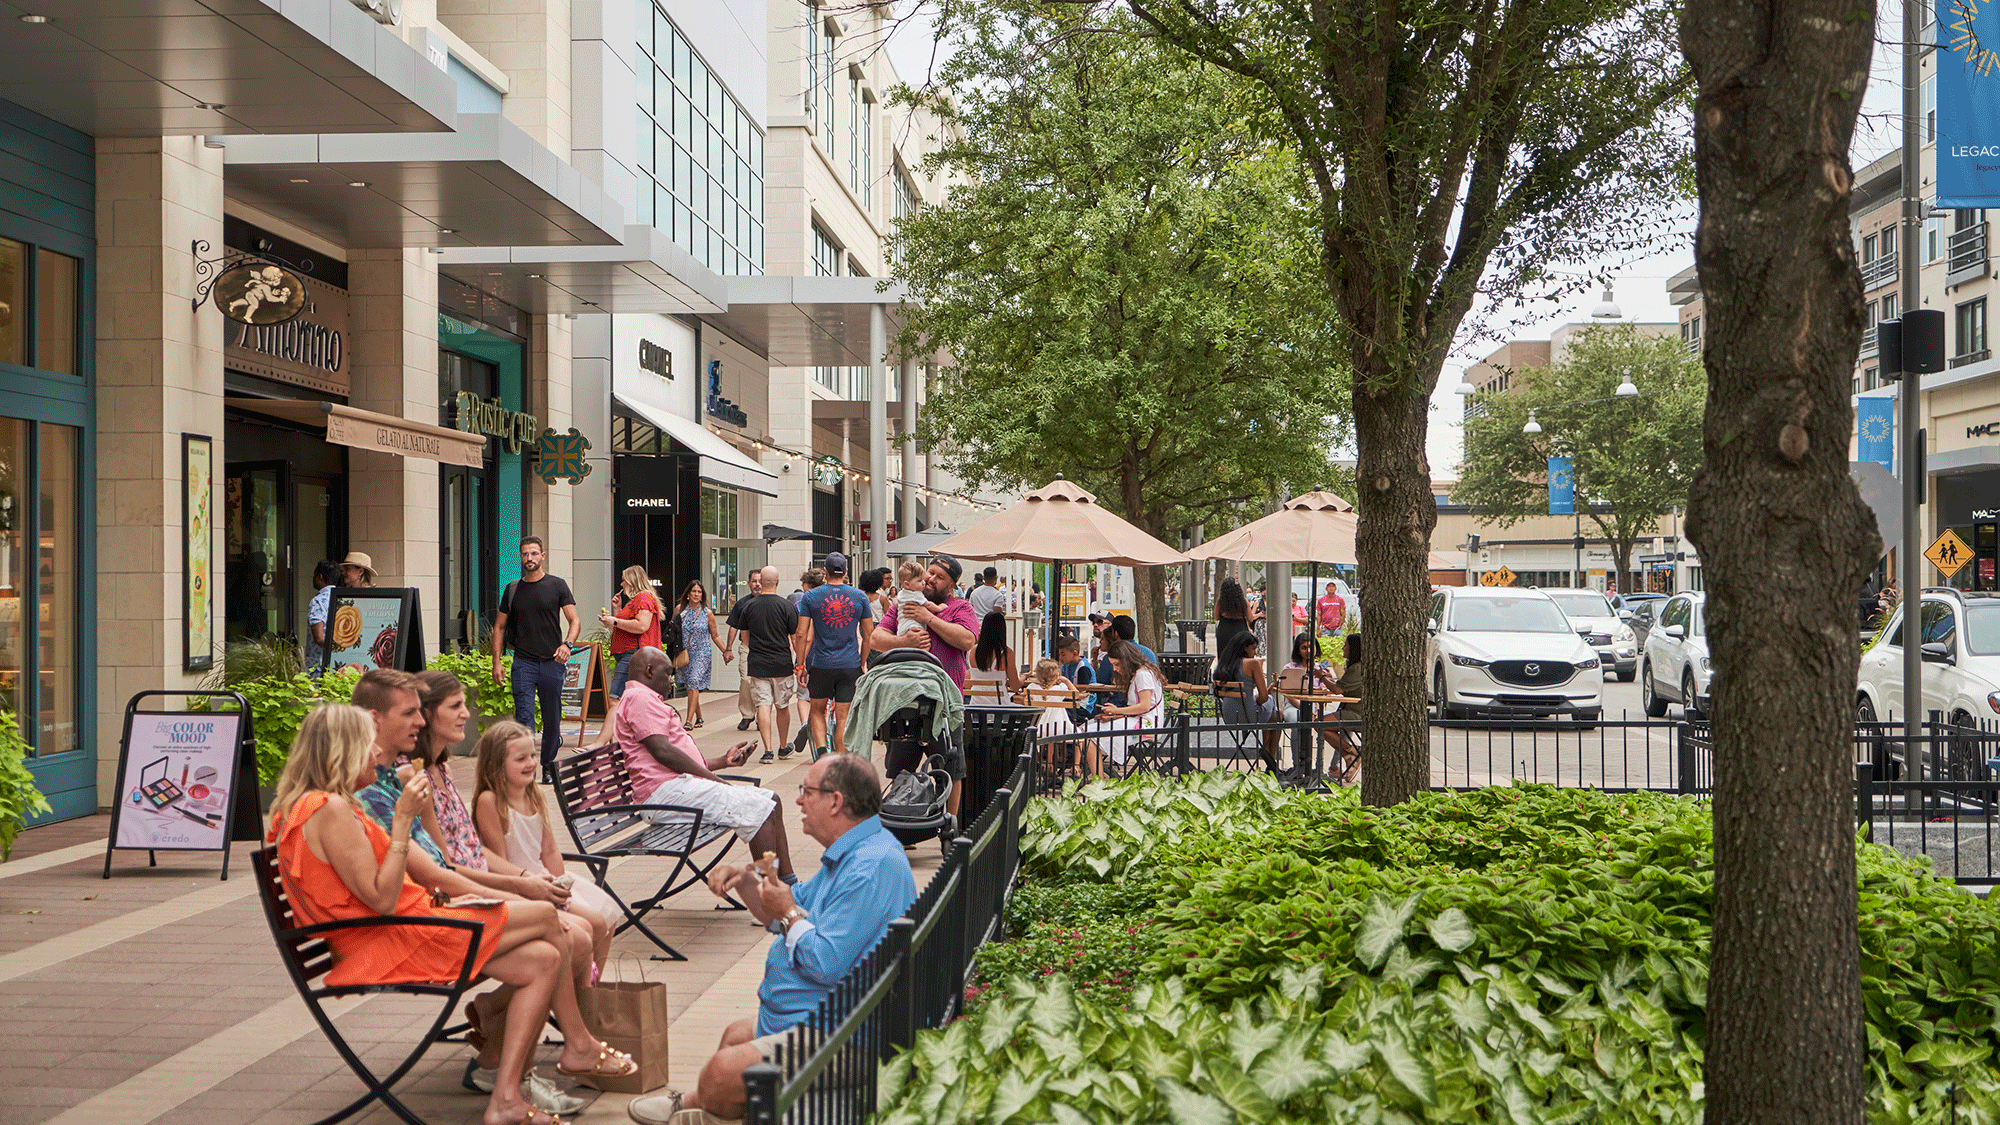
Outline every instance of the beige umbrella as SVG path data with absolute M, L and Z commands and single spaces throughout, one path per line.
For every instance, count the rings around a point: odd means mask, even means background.
M 1280 510 L 1191 549 L 1190 554 L 1196 558 L 1308 564 L 1331 563 L 1356 565 L 1355 535 L 1358 523 L 1351 504 L 1333 493 L 1315 491 L 1287 501 Z
M 1094 494 L 1059 477 L 1050 484 L 1027 493 L 1021 502 L 933 546 L 932 552 L 967 559 L 1013 559 L 1042 562 L 1085 561 L 1131 566 L 1179 565 L 1188 561 L 1188 557 L 1099 505 Z
M 1063 561 L 1087 561 L 1129 566 L 1177 565 L 1189 561 L 1188 557 L 1097 504 L 1094 494 L 1058 476 L 1052 483 L 1027 493 L 1021 502 L 933 546 L 931 552 L 967 559 L 1012 559 L 1052 563 L 1052 574 L 1059 574 Z M 1055 580 L 1049 605 L 1060 607 L 1060 579 Z M 1049 628 L 1049 656 L 1053 656 L 1057 629 Z

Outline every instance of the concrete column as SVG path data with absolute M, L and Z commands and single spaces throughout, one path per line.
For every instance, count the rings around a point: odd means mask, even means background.
M 545 427 L 563 435 L 574 425 L 572 411 L 575 404 L 572 375 L 572 333 L 569 322 L 559 314 L 533 317 L 527 369 L 527 404 Z M 539 475 L 528 476 L 529 512 L 534 524 L 526 533 L 542 535 L 547 544 L 548 573 L 566 577 L 575 573 L 576 546 L 573 528 L 573 501 L 578 487 L 559 477 L 555 484 L 545 484 Z M 601 452 L 594 441 L 591 453 Z
M 580 606 L 605 606 L 614 587 L 612 460 L 609 407 L 612 384 L 610 314 L 592 314 L 567 323 L 571 326 L 571 423 L 592 443 L 586 458 L 594 471 L 571 491 L 571 514 L 574 544 L 568 579 Z
M 212 518 L 220 525 L 224 512 L 222 347 L 224 319 L 211 305 L 190 308 L 196 279 L 191 242 L 203 238 L 220 255 L 223 206 L 222 151 L 204 149 L 196 137 L 98 139 L 96 148 L 97 325 L 96 329 L 97 533 L 98 666 L 97 747 L 99 806 L 114 800 L 116 758 L 125 702 L 140 690 L 196 688 L 203 674 L 185 674 L 182 605 L 185 591 L 183 509 L 185 490 L 182 432 L 212 437 Z M 219 526 L 213 532 L 208 581 L 212 650 L 219 661 L 222 654 L 225 543 Z
M 870 465 L 869 516 L 871 530 L 868 568 L 878 567 L 886 563 L 886 513 L 888 509 L 886 372 L 887 334 L 885 308 L 877 303 L 870 306 L 870 363 L 868 369 L 869 448 Z
M 422 249 L 353 250 L 349 259 L 352 406 L 430 424 L 438 417 L 437 259 Z M 352 549 L 370 554 L 379 572 L 378 585 L 417 587 L 424 613 L 432 623 L 439 608 L 439 462 L 357 449 L 349 451 L 349 534 Z M 433 650 L 438 639 L 426 637 Z
M 898 530 L 906 536 L 917 530 L 916 511 L 919 499 L 918 490 L 926 478 L 919 466 L 917 443 L 914 435 L 917 426 L 918 404 L 917 364 L 913 359 L 905 358 L 901 365 L 899 374 L 903 437 L 902 458 L 905 502 L 904 507 L 904 521 Z
M 807 460 L 795 463 L 777 450 L 766 451 L 760 462 L 778 478 L 776 498 L 759 498 L 759 523 L 744 522 L 744 536 L 756 536 L 762 521 L 811 531 L 813 506 L 812 459 L 816 456 L 812 410 L 811 369 L 803 367 L 771 367 L 767 417 L 762 421 L 776 446 L 805 453 Z M 765 557 L 788 577 L 802 573 L 810 559 L 816 541 L 798 540 L 770 544 Z
M 572 49 L 570 4 L 565 0 L 436 0 L 437 19 L 506 74 L 511 86 L 503 102 L 502 114 L 562 160 L 570 160 L 572 135 L 571 104 Z

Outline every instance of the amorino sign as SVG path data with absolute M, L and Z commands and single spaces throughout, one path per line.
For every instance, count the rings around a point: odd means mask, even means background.
M 484 401 L 471 391 L 459 391 L 455 399 L 455 426 L 461 431 L 500 437 L 509 453 L 520 454 L 523 445 L 535 441 L 540 429 L 539 421 L 535 415 L 507 409 L 498 397 Z
M 296 317 L 277 324 L 258 325 L 229 321 L 224 331 L 224 364 L 229 369 L 326 394 L 344 396 L 350 395 L 350 359 L 348 343 L 348 300 L 346 291 L 306 274 L 296 274 L 305 291 L 304 307 Z

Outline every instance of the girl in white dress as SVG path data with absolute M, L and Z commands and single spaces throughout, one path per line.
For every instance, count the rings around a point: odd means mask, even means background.
M 478 742 L 474 818 L 483 845 L 530 873 L 546 873 L 560 880 L 566 874 L 555 834 L 550 828 L 546 803 L 537 780 L 540 772 L 539 748 L 533 734 L 518 723 L 503 721 L 494 724 Z M 620 911 L 608 893 L 587 878 L 577 878 L 569 883 L 570 900 L 564 909 L 591 926 L 594 955 L 592 982 L 608 956 L 610 943 Z
M 1158 668 L 1130 641 L 1119 640 L 1110 649 L 1110 661 L 1116 683 L 1124 689 L 1127 705 L 1099 707 L 1097 719 L 1087 724 L 1084 729 L 1090 732 L 1137 732 L 1158 728 L 1164 720 L 1165 702 L 1164 682 Z M 1114 764 L 1122 766 L 1125 762 L 1130 745 L 1140 737 L 1136 734 L 1108 738 Z M 1101 773 L 1101 756 L 1095 740 L 1087 744 L 1087 757 L 1091 774 Z

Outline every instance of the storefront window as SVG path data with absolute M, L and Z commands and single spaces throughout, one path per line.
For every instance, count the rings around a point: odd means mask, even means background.
M 0 238 L 0 363 L 25 364 L 25 354 L 23 324 L 25 319 L 22 314 L 27 307 L 24 297 L 25 245 L 12 239 Z
M 46 423 L 40 425 L 38 539 L 39 613 L 37 627 L 40 638 L 37 672 L 40 688 L 36 702 L 40 718 L 40 737 L 34 740 L 39 754 L 55 754 L 79 748 L 77 692 L 79 628 L 76 583 L 79 570 L 77 512 L 78 508 L 79 430 Z
M 29 436 L 32 424 L 18 419 L 0 418 L 0 707 L 19 716 L 25 710 L 24 685 L 27 622 L 23 594 L 29 580 L 26 540 L 30 515 L 26 489 L 29 475 Z M 5 240 L 0 240 L 0 253 L 4 253 Z
M 37 329 L 34 367 L 71 376 L 77 374 L 76 350 L 78 319 L 80 260 L 45 248 L 37 251 Z
M 738 538 L 738 496 L 734 493 L 703 487 L 701 491 L 701 533 L 715 538 L 732 539 Z
M 19 729 L 39 756 L 78 749 L 79 626 L 76 587 L 80 562 L 77 518 L 80 430 L 65 426 L 0 417 L 0 708 L 14 713 Z

